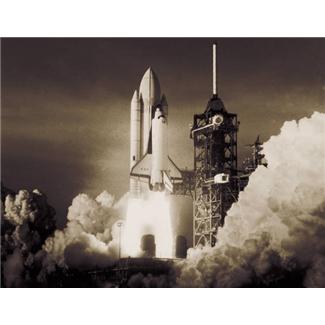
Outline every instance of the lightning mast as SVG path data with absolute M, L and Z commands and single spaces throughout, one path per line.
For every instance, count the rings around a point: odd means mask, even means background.
M 193 247 L 204 245 L 214 246 L 216 242 L 216 236 L 219 227 L 223 225 L 226 214 L 234 201 L 237 200 L 238 192 L 237 167 L 237 134 L 239 123 L 237 120 L 237 115 L 227 111 L 221 99 L 218 94 L 217 73 L 217 44 L 213 44 L 213 93 L 203 114 L 195 114 L 193 118 L 193 126 L 191 130 L 191 137 L 194 143 L 194 190 L 193 213 Z

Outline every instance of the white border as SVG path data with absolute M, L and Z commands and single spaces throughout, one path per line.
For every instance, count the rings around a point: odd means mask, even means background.
M 94 36 L 101 37 L 177 37 L 244 37 L 248 36 L 261 37 L 303 37 L 308 36 L 325 37 L 323 1 L 233 1 L 186 1 L 166 0 L 158 2 L 140 0 L 136 1 L 62 1 L 23 1 L 9 0 L 1 1 L 0 18 L 0 33 L 2 37 L 55 37 L 69 36 L 78 37 Z M 323 322 L 323 289 L 314 290 L 280 289 L 165 289 L 152 290 L 130 289 L 99 289 L 95 290 L 81 289 L 68 290 L 64 289 L 0 289 L 1 323 L 24 324 L 186 324 L 305 324 L 319 324 Z
M 270 1 L 250 0 L 243 1 L 239 0 L 226 1 L 206 0 L 189 0 L 185 1 L 167 0 L 162 1 L 142 0 L 124 0 L 114 1 L 95 0 L 91 1 L 77 0 L 58 0 L 54 1 L 34 0 L 1 0 L 1 9 L 0 30 L 2 37 L 34 36 L 41 37 L 60 37 L 64 36 L 83 37 L 176 37 L 253 37 L 311 37 L 320 37 L 325 36 L 324 21 L 324 0 L 294 1 L 274 0 Z
M 297 289 L 286 290 L 282 289 L 165 289 L 53 289 L 49 290 L 37 289 L 3 289 L 1 293 L 1 322 L 15 324 L 44 324 L 48 325 L 67 324 L 139 324 L 143 325 L 162 324 L 166 325 L 207 324 L 250 324 L 268 325 L 283 324 L 323 324 L 323 300 L 322 290 L 316 289 L 306 289 L 302 291 Z

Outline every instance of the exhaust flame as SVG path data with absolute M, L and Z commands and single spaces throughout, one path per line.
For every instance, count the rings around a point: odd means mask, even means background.
M 164 192 L 150 192 L 148 198 L 149 199 L 139 198 L 129 198 L 125 226 L 122 237 L 122 256 L 126 256 L 137 257 L 143 254 L 141 247 L 141 239 L 143 235 L 151 234 L 155 236 L 156 252 L 156 257 L 165 258 L 169 258 L 173 257 L 173 240 L 170 210 L 170 203 L 168 198 Z

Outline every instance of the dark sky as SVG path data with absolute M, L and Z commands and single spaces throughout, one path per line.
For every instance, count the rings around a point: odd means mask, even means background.
M 211 93 L 211 49 L 212 39 L 65 39 L 2 39 L 1 52 L 2 130 L 1 138 L 2 180 L 6 186 L 13 189 L 37 188 L 47 194 L 50 203 L 57 209 L 60 221 L 64 220 L 66 210 L 74 196 L 83 191 L 94 196 L 106 189 L 118 198 L 128 190 L 129 152 L 129 108 L 132 95 L 148 66 L 152 66 L 159 78 L 162 90 L 166 94 L 169 105 L 169 128 L 170 156 L 181 167 L 192 167 L 193 160 L 192 143 L 189 137 L 189 127 L 193 114 L 203 112 Z M 316 110 L 325 112 L 325 39 L 218 39 L 219 91 L 228 111 L 237 113 L 241 122 L 239 134 L 239 150 L 241 158 L 248 152 L 242 146 L 253 141 L 259 133 L 263 141 L 278 133 L 284 121 L 309 116 Z

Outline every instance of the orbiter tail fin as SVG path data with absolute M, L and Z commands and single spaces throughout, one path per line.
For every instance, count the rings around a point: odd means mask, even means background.
M 171 180 L 165 171 L 163 173 L 163 179 L 165 187 L 170 193 L 173 193 L 173 185 Z
M 174 180 L 174 179 L 178 180 L 182 180 L 182 176 L 181 172 L 176 165 L 171 159 L 172 158 L 168 157 L 168 173 L 171 179 Z

